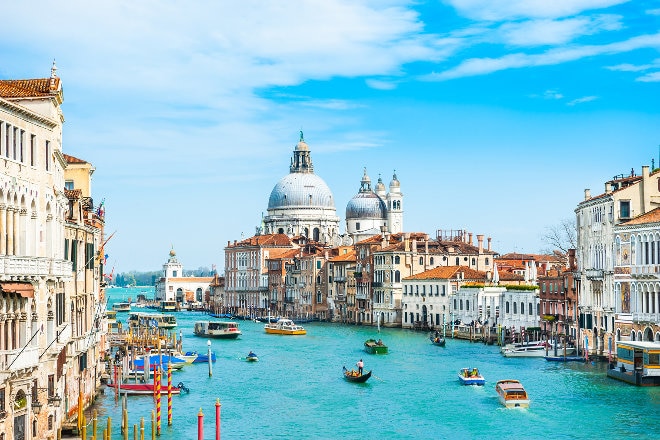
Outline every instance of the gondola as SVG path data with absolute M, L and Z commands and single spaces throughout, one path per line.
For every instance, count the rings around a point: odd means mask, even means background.
M 432 333 L 429 337 L 430 341 L 435 345 L 444 347 L 446 342 L 445 338 L 440 336 L 434 336 Z
M 351 382 L 359 383 L 363 383 L 367 381 L 371 376 L 372 372 L 371 370 L 365 374 L 359 375 L 358 370 L 348 370 L 344 365 L 343 372 L 345 379 Z

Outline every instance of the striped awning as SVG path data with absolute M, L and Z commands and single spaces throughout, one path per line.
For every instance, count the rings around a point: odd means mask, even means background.
M 9 282 L 0 282 L 0 290 L 4 293 L 16 293 L 25 298 L 34 298 L 34 288 L 31 283 Z

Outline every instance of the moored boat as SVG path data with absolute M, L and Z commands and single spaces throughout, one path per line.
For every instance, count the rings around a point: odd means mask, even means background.
M 186 352 L 186 355 L 192 355 L 194 354 L 196 356 L 192 363 L 208 363 L 209 359 L 208 353 L 199 353 L 192 351 L 188 351 L 190 352 Z M 216 356 L 215 352 L 211 352 L 211 362 L 216 362 Z
M 138 358 L 133 361 L 133 369 L 137 371 L 144 371 L 145 365 L 145 361 L 148 362 L 148 367 L 151 372 L 155 367 L 162 365 L 164 370 L 166 370 L 171 366 L 172 370 L 176 370 L 180 369 L 188 363 L 182 359 L 178 358 L 174 356 L 166 355 L 149 355 L 151 356 Z
M 618 341 L 616 349 L 617 356 L 616 363 L 612 363 L 607 372 L 608 377 L 639 386 L 660 386 L 660 343 L 651 341 Z
M 151 395 L 155 394 L 155 384 L 151 383 L 135 384 L 123 383 L 119 384 L 113 383 L 108 383 L 107 386 L 111 388 L 118 388 L 118 392 L 122 394 L 135 395 Z M 188 388 L 183 385 L 183 383 L 179 383 L 176 387 L 172 385 L 171 390 L 171 394 L 180 394 L 182 390 L 188 392 Z M 161 385 L 160 390 L 161 395 L 166 395 L 169 393 L 167 385 Z
M 530 403 L 528 395 L 522 384 L 517 380 L 507 379 L 505 380 L 501 380 L 497 382 L 495 388 L 499 398 L 500 403 L 507 408 L 528 408 Z
M 388 354 L 388 347 L 383 343 L 381 339 L 376 340 L 374 339 L 368 339 L 364 344 L 365 352 L 372 354 Z
M 131 304 L 128 302 L 117 302 L 112 305 L 112 310 L 116 311 L 117 312 L 129 312 L 131 309 Z
M 275 323 L 266 323 L 264 326 L 265 332 L 269 334 L 297 335 L 306 335 L 306 330 L 302 326 L 295 324 L 292 320 L 288 319 L 280 319 Z
M 526 344 L 519 344 L 509 345 L 502 347 L 501 354 L 506 357 L 544 357 L 547 355 L 554 355 L 555 351 L 555 348 L 552 344 L 544 341 L 537 342 Z M 558 346 L 556 349 L 557 355 L 573 355 L 575 352 L 575 347 L 570 347 Z
M 367 381 L 371 377 L 372 371 L 362 374 L 360 374 L 358 370 L 348 370 L 344 365 L 343 370 L 344 378 L 350 382 L 363 383 Z
M 242 334 L 240 330 L 239 331 L 238 323 L 234 322 L 199 321 L 195 322 L 193 331 L 196 336 L 224 339 L 235 339 Z
M 459 381 L 464 385 L 485 385 L 485 378 L 482 376 L 477 368 L 462 368 L 458 374 Z

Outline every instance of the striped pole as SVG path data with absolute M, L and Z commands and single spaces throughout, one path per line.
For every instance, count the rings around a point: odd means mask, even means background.
M 203 437 L 203 418 L 204 416 L 201 407 L 200 408 L 198 415 L 198 434 L 197 439 L 200 440 L 204 440 Z
M 156 427 L 157 435 L 160 436 L 161 432 L 161 384 L 160 369 L 154 374 L 157 374 L 156 389 Z
M 219 397 L 218 399 L 217 397 L 215 405 L 216 415 L 216 425 L 215 440 L 220 440 L 221 434 L 221 419 L 220 415 L 221 411 L 221 405 L 219 401 Z
M 167 386 L 167 408 L 168 426 L 172 426 L 172 371 L 171 358 L 169 363 L 168 361 L 167 381 L 168 379 Z

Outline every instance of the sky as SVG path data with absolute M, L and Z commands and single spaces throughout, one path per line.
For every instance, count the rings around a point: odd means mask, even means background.
M 395 171 L 403 191 L 404 231 L 436 234 L 437 230 L 462 229 L 491 238 L 494 251 L 536 253 L 549 249 L 543 234 L 566 219 L 571 219 L 587 188 L 595 195 L 603 192 L 606 180 L 660 162 L 660 1 L 640 0 L 341 0 L 77 1 L 29 1 L 4 3 L 0 40 L 0 79 L 48 78 L 54 59 L 64 92 L 63 152 L 94 164 L 93 198 L 106 207 L 106 235 L 115 234 L 106 246 L 109 266 L 117 272 L 161 270 L 172 248 L 186 270 L 216 266 L 222 274 L 226 243 L 252 236 L 266 211 L 271 190 L 289 171 L 290 157 L 302 131 L 311 151 L 315 172 L 331 187 L 344 231 L 345 207 L 359 189 L 364 167 L 374 183 L 380 175 L 387 187 Z

